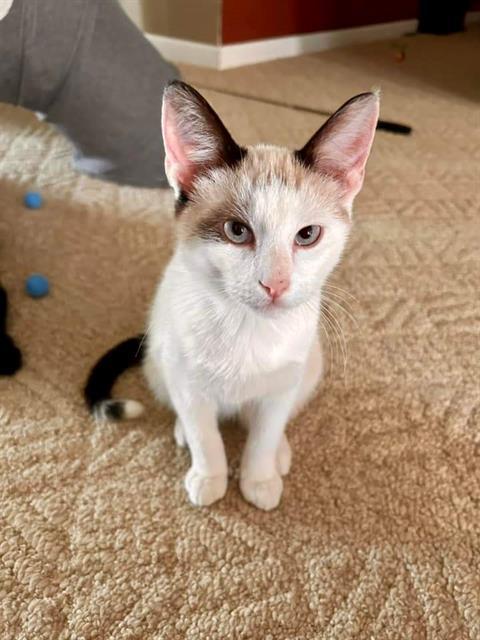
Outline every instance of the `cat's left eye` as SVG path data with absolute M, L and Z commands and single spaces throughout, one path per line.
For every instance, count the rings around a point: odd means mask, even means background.
M 296 234 L 295 239 L 295 244 L 301 246 L 311 246 L 315 244 L 319 239 L 321 235 L 322 231 L 321 226 L 317 225 L 310 225 L 303 228 Z
M 230 220 L 224 223 L 224 233 L 228 240 L 235 244 L 245 244 L 250 243 L 253 239 L 253 233 L 250 228 L 246 225 L 236 220 Z

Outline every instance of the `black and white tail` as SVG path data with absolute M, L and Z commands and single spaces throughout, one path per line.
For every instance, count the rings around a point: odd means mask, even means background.
M 129 368 L 140 365 L 143 361 L 144 351 L 144 334 L 128 339 L 120 343 L 105 353 L 95 365 L 91 371 L 84 389 L 84 396 L 87 404 L 93 416 L 98 419 L 120 420 L 138 417 L 143 411 L 143 405 L 135 400 L 112 399 L 111 395 L 113 387 L 118 377 Z

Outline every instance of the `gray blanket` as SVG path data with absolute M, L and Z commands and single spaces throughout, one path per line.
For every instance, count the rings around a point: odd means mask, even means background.
M 152 187 L 165 186 L 164 153 L 161 131 L 161 107 L 163 90 L 168 81 L 178 77 L 176 69 L 166 62 L 125 14 L 116 0 L 15 0 L 6 17 L 0 21 L 0 101 L 12 103 L 45 114 L 47 121 L 55 125 L 73 142 L 75 148 L 74 161 L 76 169 L 124 184 Z

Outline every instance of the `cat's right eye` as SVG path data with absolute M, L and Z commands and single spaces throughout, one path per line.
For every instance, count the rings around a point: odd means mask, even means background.
M 295 239 L 295 244 L 302 247 L 309 247 L 315 245 L 320 238 L 322 232 L 322 228 L 318 225 L 309 225 L 304 227 L 296 234 Z
M 243 223 L 237 220 L 230 220 L 224 223 L 224 233 L 228 240 L 235 244 L 246 244 L 250 243 L 253 239 L 253 233 L 249 227 Z

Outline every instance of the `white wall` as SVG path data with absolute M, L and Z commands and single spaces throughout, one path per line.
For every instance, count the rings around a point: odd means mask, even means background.
M 120 0 L 120 3 L 126 12 L 133 21 L 142 29 L 142 19 L 141 0 Z

